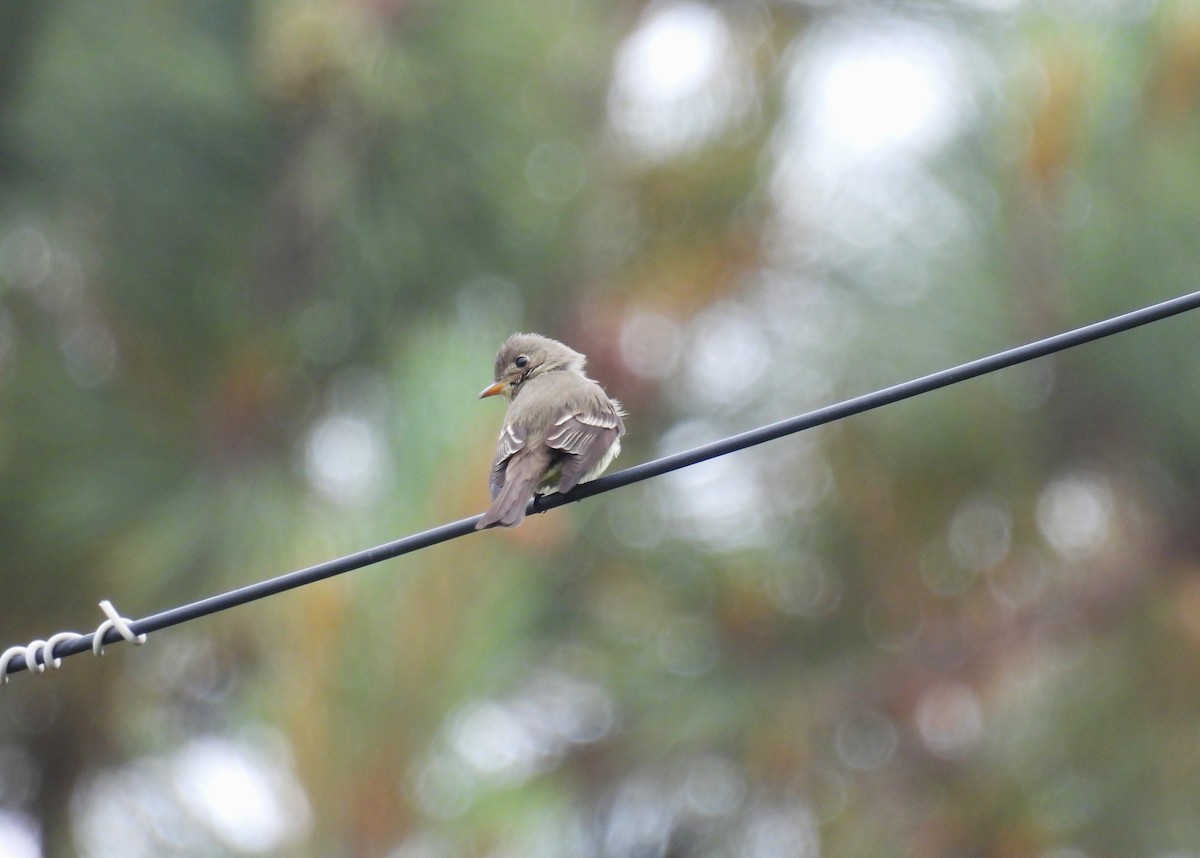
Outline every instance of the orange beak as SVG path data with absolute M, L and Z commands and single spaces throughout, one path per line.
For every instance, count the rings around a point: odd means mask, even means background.
M 508 385 L 508 381 L 498 381 L 486 388 L 479 394 L 478 398 L 484 398 L 500 394 L 505 390 Z

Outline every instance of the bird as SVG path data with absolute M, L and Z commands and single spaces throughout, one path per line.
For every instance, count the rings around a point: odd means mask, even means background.
M 492 503 L 476 524 L 477 531 L 495 526 L 515 527 L 525 519 L 527 503 L 538 493 L 565 492 L 600 475 L 620 453 L 625 413 L 618 401 L 609 397 L 599 383 L 585 375 L 586 356 L 551 338 L 534 333 L 515 333 L 501 345 L 494 364 L 494 382 L 478 394 L 480 399 L 500 395 L 509 400 L 489 478 Z

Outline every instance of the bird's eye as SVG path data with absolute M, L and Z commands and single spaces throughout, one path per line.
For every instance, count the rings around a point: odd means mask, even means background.
M 516 367 L 520 368 L 524 368 L 528 363 L 528 358 L 524 355 L 520 355 L 515 359 L 514 363 Z

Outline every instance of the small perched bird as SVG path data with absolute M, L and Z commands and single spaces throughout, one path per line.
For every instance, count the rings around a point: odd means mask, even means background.
M 480 398 L 503 394 L 509 401 L 490 477 L 492 504 L 476 526 L 476 530 L 496 526 L 513 527 L 524 521 L 526 506 L 535 493 L 565 492 L 600 475 L 620 452 L 620 438 L 625 432 L 622 407 L 585 373 L 586 356 L 557 341 L 537 334 L 515 333 L 501 346 L 495 362 L 494 383 L 479 393 Z

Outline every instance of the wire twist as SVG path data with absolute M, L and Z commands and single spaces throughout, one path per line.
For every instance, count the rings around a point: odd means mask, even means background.
M 59 645 L 84 638 L 81 634 L 71 631 L 63 631 L 52 635 L 47 640 L 35 639 L 25 646 L 19 645 L 10 647 L 0 654 L 0 683 L 5 684 L 9 681 L 9 663 L 18 657 L 23 658 L 26 668 L 32 673 L 43 674 L 47 668 L 60 669 L 63 660 L 54 653 Z M 129 624 L 129 620 L 121 616 L 109 600 L 103 600 L 98 604 L 107 617 L 93 634 L 91 647 L 94 655 L 103 656 L 103 640 L 110 630 L 116 629 L 120 636 L 134 645 L 143 645 L 147 639 L 146 634 L 135 634 Z

